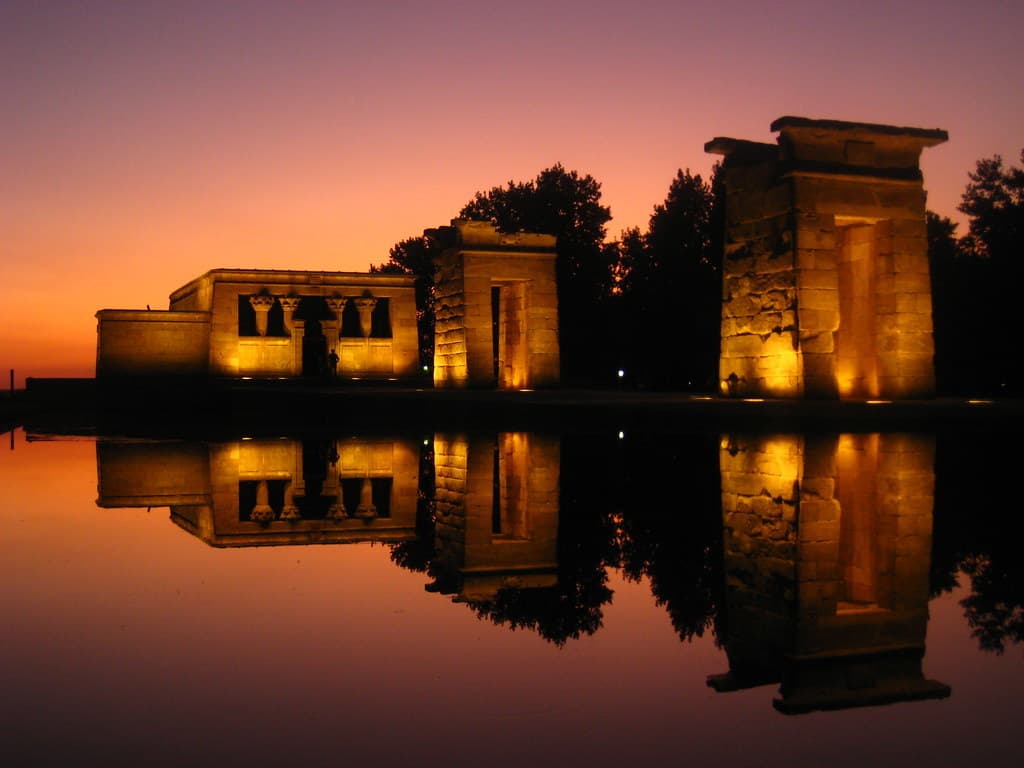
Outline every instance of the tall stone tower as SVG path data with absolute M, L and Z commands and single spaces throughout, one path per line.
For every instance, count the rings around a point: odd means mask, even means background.
M 560 380 L 557 290 L 555 272 L 555 236 L 526 233 L 504 234 L 488 222 L 453 220 L 451 226 L 426 231 L 427 235 L 439 243 L 442 249 L 435 265 L 436 306 L 434 378 L 435 387 L 496 387 L 503 390 L 556 386 Z
M 784 116 L 770 125 L 779 135 L 776 145 L 719 137 L 705 144 L 706 151 L 724 156 L 722 171 L 727 194 L 720 365 L 720 386 L 723 394 L 815 398 L 909 398 L 933 396 L 935 387 L 930 283 L 925 220 L 925 193 L 919 163 L 921 150 L 948 140 L 946 131 Z

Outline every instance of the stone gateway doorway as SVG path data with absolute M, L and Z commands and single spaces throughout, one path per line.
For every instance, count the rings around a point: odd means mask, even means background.
M 302 342 L 302 376 L 307 377 L 322 377 L 326 375 L 327 357 L 327 343 L 319 319 L 306 320 L 304 334 Z

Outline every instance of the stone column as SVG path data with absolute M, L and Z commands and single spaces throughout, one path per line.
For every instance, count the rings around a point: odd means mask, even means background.
M 293 353 L 292 374 L 301 374 L 302 356 L 302 339 L 304 332 L 304 321 L 294 319 L 294 314 L 302 300 L 298 296 L 278 297 L 283 313 L 283 324 L 286 332 L 290 336 Z
M 326 469 L 325 477 L 321 492 L 325 496 L 333 496 L 336 500 L 328 509 L 326 515 L 328 519 L 339 520 L 343 519 L 348 515 L 343 500 L 342 488 L 340 481 L 338 462 L 340 458 L 337 443 L 333 442 L 330 446 L 330 452 L 327 458 L 328 465 Z
M 256 504 L 250 512 L 250 520 L 265 524 L 273 520 L 274 515 L 272 509 L 269 504 L 269 499 L 268 488 L 265 480 L 261 480 L 258 486 Z
M 283 321 L 284 327 L 287 333 L 292 334 L 293 330 L 293 316 L 301 300 L 299 297 L 289 296 L 291 297 L 279 297 L 278 301 L 280 302 L 283 313 Z
M 360 518 L 367 519 L 375 517 L 377 511 L 372 498 L 372 481 L 368 478 L 364 478 L 362 484 L 359 503 L 355 515 Z
M 256 313 L 256 325 L 258 333 L 262 337 L 266 336 L 268 325 L 268 314 L 275 301 L 274 296 L 264 295 L 251 296 L 249 301 Z
M 282 520 L 297 520 L 302 518 L 299 510 L 294 501 L 295 490 L 293 482 L 290 479 L 285 488 L 284 497 L 284 502 L 281 517 Z
M 327 348 L 328 360 L 333 353 L 337 358 L 337 363 L 331 371 L 331 375 L 337 375 L 340 368 L 341 356 L 339 346 L 339 339 L 343 312 L 348 300 L 343 297 L 332 296 L 326 298 L 327 306 L 334 316 L 333 320 L 322 322 L 322 329 L 327 341 Z
M 377 299 L 370 297 L 361 297 L 353 300 L 358 311 L 361 331 L 364 338 L 369 338 L 372 331 L 372 315 L 377 303 Z

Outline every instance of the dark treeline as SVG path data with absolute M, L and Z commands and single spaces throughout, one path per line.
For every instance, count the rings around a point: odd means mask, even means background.
M 1005 167 L 1000 156 L 978 161 L 963 195 L 959 210 L 968 217 L 969 230 L 965 236 L 957 238 L 956 225 L 950 219 L 928 213 L 928 232 L 932 277 L 936 354 L 936 371 L 941 392 L 953 394 L 1021 394 L 1024 390 L 1024 358 L 1015 329 L 1018 319 L 1021 286 L 1024 282 L 1024 167 Z
M 622 232 L 618 240 L 608 241 L 606 227 L 612 211 L 601 203 L 601 184 L 592 177 L 554 165 L 527 182 L 513 182 L 478 193 L 459 210 L 457 217 L 491 221 L 504 232 L 529 231 L 556 235 L 560 338 L 564 383 L 603 386 L 618 381 L 617 370 L 624 370 L 623 384 L 632 387 L 714 391 L 717 387 L 721 284 L 720 266 L 724 232 L 724 195 L 715 172 L 709 181 L 681 169 L 671 181 L 665 200 L 654 207 L 645 231 L 635 227 Z M 1006 167 L 999 156 L 977 162 L 958 209 L 968 217 L 969 233 L 958 238 L 954 221 L 929 212 L 927 224 L 932 277 L 938 387 L 942 394 L 1018 394 L 1024 391 L 1024 360 L 1013 332 L 1019 287 L 1024 281 L 1024 168 Z M 407 273 L 417 277 L 422 362 L 430 364 L 433 347 L 433 263 L 435 245 L 426 237 L 416 236 L 397 242 L 385 263 L 372 266 L 370 271 Z

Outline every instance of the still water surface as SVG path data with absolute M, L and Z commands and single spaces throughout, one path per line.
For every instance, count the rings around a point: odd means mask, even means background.
M 448 434 L 257 440 L 212 443 L 25 439 L 21 432 L 0 458 L 4 506 L 0 553 L 0 687 L 0 760 L 5 765 L 638 765 L 690 763 L 729 765 L 1017 765 L 1024 673 L 1021 563 L 1006 523 L 1020 508 L 1010 486 L 1019 453 L 984 437 L 909 435 L 624 435 Z

